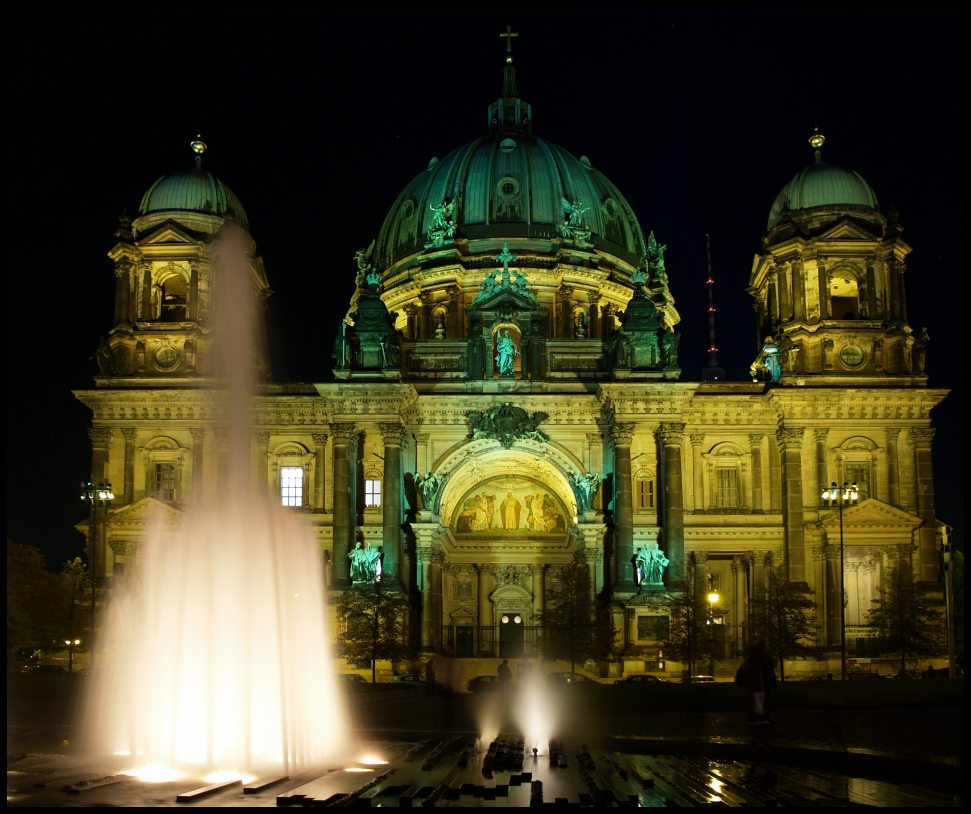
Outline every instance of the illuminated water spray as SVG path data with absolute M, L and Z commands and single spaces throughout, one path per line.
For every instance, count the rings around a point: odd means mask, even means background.
M 311 531 L 251 482 L 249 411 L 255 384 L 257 313 L 246 234 L 224 227 L 214 247 L 214 312 L 228 388 L 224 390 L 228 453 L 215 503 L 189 505 L 176 530 L 161 517 L 138 555 L 127 584 L 115 587 L 92 679 L 86 727 L 93 744 L 112 752 L 132 753 L 139 763 L 213 772 L 219 770 L 251 774 L 284 771 L 346 757 L 350 739 L 347 718 L 331 665 L 320 552 Z

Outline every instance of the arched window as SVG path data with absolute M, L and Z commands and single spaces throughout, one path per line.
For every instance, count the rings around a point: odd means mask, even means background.
M 833 319 L 848 320 L 855 320 L 860 319 L 859 290 L 858 282 L 855 274 L 848 269 L 840 268 L 831 272 L 829 280 L 830 313 Z
M 860 501 L 876 496 L 875 471 L 875 454 L 878 449 L 877 445 L 870 439 L 864 436 L 857 436 L 846 439 L 837 450 L 837 462 L 840 475 L 840 482 L 856 483 Z
M 634 507 L 638 509 L 652 510 L 656 508 L 656 482 L 654 472 L 646 469 L 640 469 L 634 474 L 633 487 Z
M 178 503 L 182 498 L 182 483 L 183 467 L 187 452 L 175 439 L 165 436 L 158 436 L 147 442 L 144 448 L 145 478 L 145 495 L 169 503 Z
M 744 465 L 747 455 L 736 445 L 729 443 L 721 443 L 714 446 L 705 456 L 709 479 L 709 506 L 711 510 L 737 510 L 746 505 L 745 485 L 743 481 Z
M 289 507 L 308 507 L 310 503 L 310 481 L 314 454 L 302 444 L 290 441 L 279 444 L 270 453 L 270 466 L 281 505 Z

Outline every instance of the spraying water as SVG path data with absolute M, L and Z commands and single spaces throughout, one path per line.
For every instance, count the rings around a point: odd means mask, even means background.
M 114 589 L 92 676 L 85 726 L 91 742 L 105 751 L 130 754 L 140 763 L 206 771 L 232 771 L 250 774 L 290 770 L 345 758 L 349 747 L 349 727 L 330 659 L 321 558 L 311 531 L 251 482 L 249 411 L 254 389 L 258 308 L 251 278 L 247 236 L 225 226 L 214 246 L 214 312 L 227 388 L 223 414 L 227 416 L 229 449 L 228 464 L 216 503 L 188 505 L 176 531 L 158 521 L 139 553 L 127 583 Z

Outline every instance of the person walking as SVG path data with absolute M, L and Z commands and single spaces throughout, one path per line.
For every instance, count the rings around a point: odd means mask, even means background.
M 774 661 L 769 654 L 769 647 L 767 639 L 762 639 L 749 646 L 739 671 L 742 685 L 748 695 L 749 705 L 748 719 L 750 724 L 761 725 L 770 723 L 768 716 L 768 695 L 775 683 Z
M 512 673 L 508 663 L 508 659 L 504 659 L 497 669 L 498 680 L 502 688 L 507 687 L 511 681 Z

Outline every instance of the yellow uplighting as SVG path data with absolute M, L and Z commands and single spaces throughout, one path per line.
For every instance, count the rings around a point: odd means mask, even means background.
M 360 766 L 354 767 L 348 767 L 344 769 L 344 771 L 350 773 L 373 772 L 374 770 L 366 767 Z
M 154 764 L 144 766 L 128 770 L 122 773 L 144 782 L 149 783 L 162 783 L 175 781 L 183 777 L 183 773 L 177 770 L 167 767 Z
M 360 763 L 365 766 L 370 765 L 386 765 L 388 761 L 379 756 L 373 755 L 366 755 L 360 759 Z
M 220 770 L 203 776 L 204 780 L 209 783 L 220 783 L 238 780 L 245 784 L 251 782 L 255 779 L 255 775 L 246 774 L 233 770 Z

